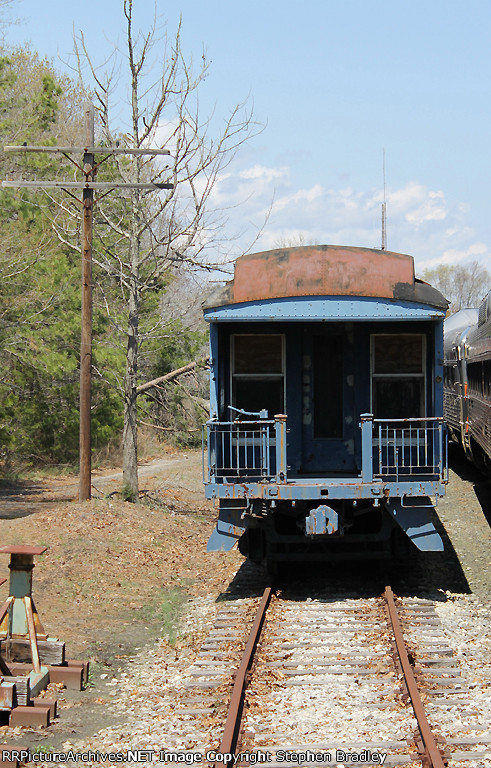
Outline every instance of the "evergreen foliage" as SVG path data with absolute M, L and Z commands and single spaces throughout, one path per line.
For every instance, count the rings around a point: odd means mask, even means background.
M 2 246 L 0 256 L 0 450 L 2 457 L 32 462 L 74 463 L 78 455 L 78 424 L 80 321 L 80 259 L 75 251 L 61 244 L 52 229 L 51 222 L 59 213 L 53 202 L 42 193 L 0 190 L 0 230 Z M 55 144 L 65 134 L 70 141 L 76 132 L 78 105 L 72 101 L 74 89 L 67 79 L 59 77 L 52 66 L 25 48 L 0 58 L 0 139 L 2 145 L 26 142 L 39 145 Z M 103 445 L 121 429 L 122 418 L 118 393 L 101 377 L 94 381 L 93 414 L 93 447 Z M 55 177 L 60 171 L 56 155 L 2 155 L 1 174 L 22 173 L 28 178 Z M 107 318 L 103 310 L 95 308 L 94 329 L 96 339 L 101 342 L 111 333 Z M 109 361 L 114 363 L 114 352 L 101 343 L 95 353 L 95 362 L 103 369 Z

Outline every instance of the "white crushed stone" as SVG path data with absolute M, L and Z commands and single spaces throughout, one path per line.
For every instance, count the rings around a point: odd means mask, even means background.
M 376 599 L 313 600 L 303 603 L 276 603 L 281 609 L 268 620 L 268 636 L 260 650 L 258 676 L 253 678 L 248 694 L 251 704 L 246 715 L 245 731 L 256 734 L 251 747 L 274 751 L 282 747 L 318 749 L 345 747 L 359 750 L 393 742 L 404 742 L 415 730 L 416 726 L 411 707 L 402 703 L 399 693 L 399 683 L 392 664 L 389 634 L 382 621 L 371 621 L 377 614 Z M 179 646 L 175 648 L 162 644 L 141 649 L 124 672 L 109 680 L 111 699 L 108 705 L 121 715 L 125 725 L 101 729 L 89 743 L 78 740 L 66 742 L 63 748 L 83 752 L 93 748 L 103 752 L 124 752 L 129 749 L 154 750 L 153 763 L 159 763 L 159 750 L 203 752 L 217 748 L 221 736 L 216 722 L 223 722 L 223 712 L 217 718 L 185 714 L 185 709 L 207 707 L 215 692 L 188 687 L 198 679 L 190 674 L 210 659 L 226 681 L 241 657 L 231 663 L 230 652 L 233 642 L 219 639 L 221 625 L 216 619 L 236 616 L 235 627 L 242 639 L 244 625 L 258 599 L 246 598 L 217 603 L 212 595 L 192 600 L 182 621 Z M 459 672 L 469 682 L 470 692 L 461 694 L 462 706 L 448 707 L 433 698 L 425 702 L 432 727 L 445 738 L 479 736 L 491 721 L 491 607 L 474 596 L 445 593 L 444 600 L 432 603 L 442 625 L 429 631 L 410 627 L 409 639 L 423 642 L 435 635 L 453 649 Z M 347 674 L 340 664 L 320 676 L 298 677 L 285 675 L 281 667 L 270 666 L 283 658 L 304 670 L 323 656 L 351 658 L 362 662 L 372 655 L 378 681 L 370 682 L 368 676 Z M 207 641 L 223 642 L 223 653 L 203 650 L 198 654 L 185 639 L 200 633 L 207 635 Z M 449 768 L 491 768 L 491 754 L 489 750 L 483 759 L 451 762 Z M 349 614 L 332 613 L 337 607 L 355 607 L 366 616 L 369 624 L 351 620 Z M 278 644 L 282 632 L 293 620 L 297 628 L 281 639 L 292 647 L 278 654 Z M 309 611 L 310 630 L 305 629 L 305 605 Z M 323 685 L 305 685 L 307 680 L 327 683 Z M 388 709 L 375 706 L 381 702 L 390 703 Z M 327 625 L 334 631 L 321 632 Z M 387 751 L 395 756 L 397 748 Z
M 405 634 L 408 640 L 424 653 L 425 648 L 449 646 L 453 652 L 450 662 L 456 662 L 455 670 L 446 675 L 447 679 L 456 676 L 464 679 L 449 687 L 447 696 L 430 697 L 424 702 L 427 715 L 434 732 L 446 740 L 458 739 L 469 740 L 480 737 L 491 742 L 491 604 L 482 602 L 476 595 L 464 595 L 447 592 L 441 594 L 441 600 L 427 601 L 433 607 L 441 625 L 432 628 L 410 624 Z M 491 744 L 477 743 L 464 746 L 449 744 L 448 751 L 480 751 L 485 753 L 485 757 L 466 760 L 451 760 L 450 768 L 489 768 L 491 764 Z M 402 600 L 405 605 L 411 604 L 411 600 Z M 438 676 L 434 682 L 438 687 Z M 446 701 L 454 702 L 453 706 Z
M 390 655 L 392 651 L 387 628 L 380 620 L 380 600 L 360 598 L 356 600 L 296 603 L 276 603 L 268 627 L 274 622 L 275 636 L 269 634 L 262 646 L 256 675 L 248 691 L 248 701 L 257 697 L 257 704 L 247 716 L 244 730 L 255 732 L 254 745 L 259 749 L 306 749 L 329 750 L 332 758 L 337 748 L 361 752 L 364 748 L 379 752 L 378 747 L 391 742 L 404 742 L 416 726 L 412 711 L 401 702 L 398 682 Z M 373 658 L 368 675 L 348 671 L 344 665 L 336 664 L 319 674 L 299 677 L 299 685 L 288 685 L 289 677 L 284 675 L 270 683 L 269 692 L 264 690 L 268 678 L 266 666 L 271 655 L 276 656 L 281 641 L 286 642 L 292 630 L 292 624 L 299 627 L 294 634 L 296 646 L 285 654 L 289 663 L 296 662 L 298 670 L 305 670 L 324 658 L 364 662 Z M 355 610 L 361 619 L 342 609 Z M 306 618 L 310 625 L 310 629 L 300 629 L 306 626 Z
M 103 728 L 88 742 L 80 740 L 66 741 L 62 749 L 83 753 L 96 748 L 100 753 L 125 752 L 129 750 L 150 750 L 155 753 L 151 762 L 158 763 L 160 750 L 180 752 L 218 749 L 217 734 L 212 724 L 197 731 L 196 717 L 183 713 L 186 707 L 209 705 L 209 692 L 205 689 L 202 703 L 190 704 L 186 702 L 200 696 L 200 690 L 189 688 L 197 678 L 192 678 L 197 652 L 184 642 L 198 633 L 207 633 L 207 640 L 214 640 L 213 629 L 217 616 L 221 611 L 236 614 L 239 628 L 255 599 L 240 599 L 218 604 L 212 595 L 190 601 L 186 614 L 181 623 L 178 647 L 170 647 L 164 643 L 141 649 L 133 659 L 129 669 L 106 684 L 116 686 L 110 706 L 125 719 L 123 725 Z M 229 678 L 231 672 L 238 665 L 238 661 L 231 666 L 223 665 L 225 679 Z M 101 765 L 99 763 L 84 762 L 84 765 Z
M 460 674 L 467 680 L 470 693 L 461 695 L 462 703 L 460 708 L 447 708 L 444 703 L 431 709 L 431 717 L 437 719 L 440 732 L 446 738 L 463 736 L 469 738 L 480 736 L 487 729 L 487 737 L 491 742 L 491 603 L 484 602 L 475 595 L 463 595 L 447 592 L 445 602 L 436 602 L 435 609 L 441 621 L 441 627 L 458 663 Z M 455 761 L 451 763 L 452 768 L 489 768 L 491 764 L 491 744 L 487 744 L 486 757 L 481 760 L 469 761 Z

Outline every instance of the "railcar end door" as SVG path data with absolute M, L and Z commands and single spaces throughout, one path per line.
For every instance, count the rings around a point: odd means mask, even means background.
M 355 439 L 355 429 L 359 428 L 354 412 L 354 345 L 352 332 L 340 330 L 336 332 L 322 332 L 306 333 L 304 337 L 303 374 L 302 390 L 303 398 L 302 416 L 303 424 L 303 452 L 301 473 L 330 474 L 350 474 L 356 472 Z

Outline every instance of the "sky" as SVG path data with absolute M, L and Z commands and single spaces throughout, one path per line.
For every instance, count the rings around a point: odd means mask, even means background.
M 204 51 L 210 63 L 209 74 L 200 91 L 200 112 L 213 115 L 211 127 L 217 130 L 236 104 L 247 100 L 263 129 L 243 147 L 220 178 L 213 195 L 213 203 L 227 210 L 231 255 L 250 248 L 257 251 L 292 243 L 353 245 L 377 248 L 381 247 L 381 208 L 384 192 L 384 156 L 387 210 L 387 249 L 413 255 L 417 272 L 443 264 L 456 265 L 476 260 L 491 271 L 490 158 L 491 114 L 491 0 L 312 0 L 302 3 L 290 0 L 236 0 L 232 3 L 221 0 L 157 0 L 158 25 L 171 39 L 181 15 L 183 48 L 198 66 Z M 6 44 L 17 45 L 26 42 L 63 71 L 71 60 L 73 32 L 83 31 L 89 50 L 101 64 L 115 46 L 124 47 L 123 0 L 85 0 L 81 4 L 57 0 L 15 0 L 12 15 L 19 20 L 7 29 Z M 134 24 L 147 31 L 154 19 L 153 0 L 134 0 Z M 154 50 L 156 66 L 164 45 Z

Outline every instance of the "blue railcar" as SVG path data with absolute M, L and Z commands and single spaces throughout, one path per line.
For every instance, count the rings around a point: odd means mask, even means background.
M 219 501 L 218 524 L 208 543 L 208 550 L 229 550 L 238 539 L 240 550 L 252 560 L 274 562 L 303 558 L 325 560 L 361 556 L 379 558 L 390 555 L 399 539 L 411 539 L 420 550 L 442 550 L 443 544 L 429 516 L 435 499 L 444 494 L 447 477 L 446 434 L 443 419 L 443 321 L 448 303 L 434 288 L 414 278 L 413 257 L 379 250 L 333 246 L 316 246 L 282 249 L 242 256 L 236 262 L 234 279 L 209 297 L 204 306 L 204 317 L 210 324 L 210 421 L 204 426 L 203 463 L 206 497 Z

